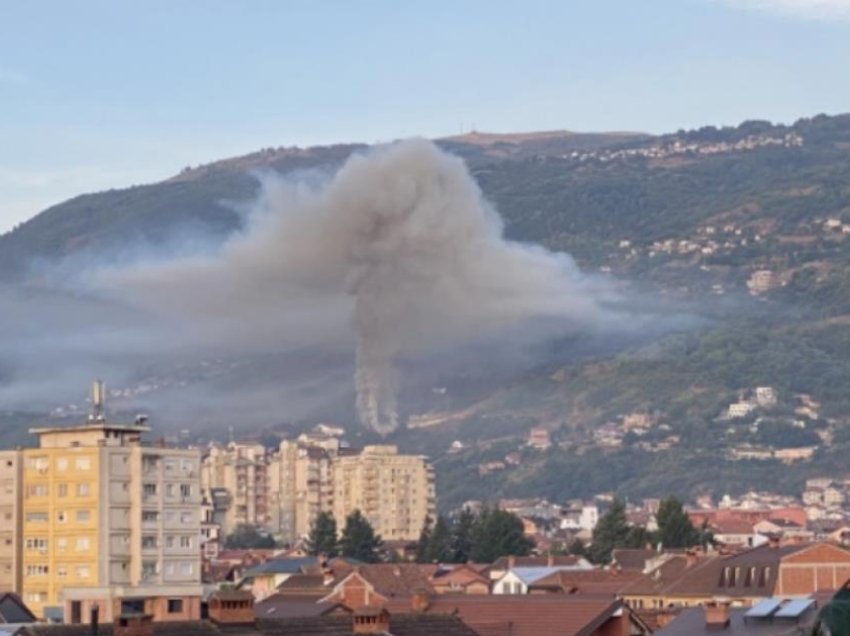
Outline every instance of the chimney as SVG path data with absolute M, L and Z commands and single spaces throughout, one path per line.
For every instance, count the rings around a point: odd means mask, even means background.
M 362 634 L 368 634 L 379 635 L 389 633 L 390 617 L 389 613 L 386 609 L 368 606 L 366 606 L 354 612 L 353 621 L 353 634 L 357 635 Z
M 90 614 L 90 636 L 99 636 L 99 606 L 96 604 L 91 607 Z
M 511 569 L 515 567 L 516 559 L 514 555 L 510 555 L 509 557 L 508 555 L 508 569 Z
M 776 549 L 780 547 L 781 538 L 777 535 L 770 535 L 768 540 L 769 548 Z
M 704 607 L 705 623 L 707 629 L 726 629 L 730 622 L 730 602 L 727 600 L 715 600 L 706 603 Z
M 688 568 L 692 567 L 697 564 L 698 558 L 697 551 L 691 548 L 686 550 L 686 564 Z
M 430 604 L 430 597 L 428 591 L 423 588 L 417 588 L 413 593 L 411 597 L 411 611 L 414 613 L 422 613 L 426 612 Z

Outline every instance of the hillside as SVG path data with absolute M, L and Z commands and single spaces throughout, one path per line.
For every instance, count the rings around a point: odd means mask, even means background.
M 674 490 L 683 495 L 713 488 L 720 492 L 769 487 L 794 493 L 806 476 L 844 470 L 842 459 L 850 449 L 850 214 L 850 115 L 813 117 L 785 127 L 756 121 L 727 129 L 706 128 L 656 137 L 629 134 L 579 135 L 564 132 L 522 135 L 473 134 L 439 141 L 446 148 L 466 158 L 483 191 L 504 218 L 508 237 L 570 252 L 584 270 L 610 273 L 638 300 L 669 303 L 670 313 L 691 317 L 679 327 L 609 342 L 551 341 L 531 366 L 510 370 L 465 368 L 445 377 L 423 376 L 403 388 L 404 411 L 414 423 L 430 425 L 399 432 L 392 438 L 404 448 L 427 451 L 438 463 L 443 506 L 474 497 L 540 494 L 559 499 L 611 490 L 631 495 L 656 495 Z M 89 248 L 119 259 L 126 244 L 158 244 L 175 235 L 203 236 L 208 244 L 219 242 L 242 225 L 237 203 L 250 198 L 258 187 L 248 171 L 332 170 L 359 146 L 335 146 L 310 149 L 272 149 L 187 170 L 163 183 L 79 197 L 48 210 L 0 239 L 0 269 L 7 280 L 32 280 L 32 261 L 84 255 Z M 552 448 L 538 451 L 523 445 L 532 425 L 550 430 Z M 245 382 L 274 374 L 287 363 L 276 360 L 239 371 Z M 350 395 L 336 394 L 319 416 L 344 418 Z M 729 418 L 729 404 L 757 403 L 749 413 Z M 756 400 L 756 387 L 774 388 L 774 400 Z M 353 443 L 372 439 L 364 433 L 352 433 Z M 265 435 L 273 435 L 279 423 L 269 422 Z

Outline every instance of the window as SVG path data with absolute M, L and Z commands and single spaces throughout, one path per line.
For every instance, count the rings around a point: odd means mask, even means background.
M 77 484 L 77 497 L 88 497 L 90 494 L 90 484 L 86 482 L 81 483 Z
M 194 468 L 194 463 L 190 460 L 185 459 L 181 461 L 181 468 L 182 472 L 188 474 L 192 472 Z
M 58 511 L 57 514 L 57 522 L 60 523 L 65 523 L 67 520 L 67 513 L 64 511 Z
M 143 494 L 146 496 L 155 496 L 157 493 L 157 485 L 153 483 L 144 483 L 143 486 Z
M 175 496 L 175 488 L 174 484 L 167 484 L 165 487 L 165 492 L 166 496 L 170 498 Z
M 26 566 L 26 576 L 46 576 L 49 571 L 48 565 L 44 564 L 31 564 Z
M 62 578 L 68 577 L 67 576 L 67 567 L 63 565 L 58 565 L 57 568 L 56 573 L 57 577 Z
M 43 497 L 48 495 L 49 491 L 47 484 L 29 484 L 26 489 L 26 493 L 27 497 Z
M 86 551 L 90 550 L 91 546 L 90 537 L 77 537 L 75 544 L 75 550 L 79 552 L 80 551 Z
M 46 456 L 33 456 L 27 458 L 25 464 L 26 468 L 31 470 L 35 470 L 43 473 L 47 471 L 49 466 L 49 458 Z
M 27 538 L 25 541 L 25 546 L 27 550 L 31 550 L 46 551 L 48 546 L 48 540 L 45 538 Z
M 77 457 L 75 460 L 75 466 L 76 470 L 86 471 L 91 469 L 91 459 L 88 457 Z
M 56 545 L 58 551 L 62 552 L 66 551 L 67 547 L 67 538 L 63 537 L 57 538 Z
M 159 519 L 159 511 L 142 511 L 142 521 L 146 523 L 156 523 Z
M 167 610 L 169 614 L 182 613 L 183 611 L 183 599 L 168 599 Z
M 192 490 L 191 485 L 187 484 L 180 484 L 180 493 L 181 497 L 186 498 L 190 498 L 192 495 Z
M 75 574 L 77 578 L 81 578 L 86 579 L 90 577 L 90 569 L 88 565 L 79 565 L 75 567 Z
M 192 548 L 192 537 L 190 536 L 181 536 L 180 539 L 180 547 L 183 548 Z
M 68 485 L 65 483 L 58 483 L 57 486 L 57 496 L 61 498 L 67 497 L 68 493 Z
M 181 523 L 184 524 L 189 524 L 193 523 L 193 514 L 190 512 L 182 512 L 180 518 Z
M 157 548 L 157 539 L 156 535 L 144 535 L 142 538 L 142 548 Z
M 68 468 L 68 458 L 64 457 L 62 457 L 57 460 L 57 470 L 60 471 L 66 471 Z
M 194 571 L 194 565 L 190 562 L 182 562 L 180 565 L 180 574 L 184 576 L 191 576 Z
M 142 578 L 149 578 L 154 576 L 158 573 L 157 562 L 155 561 L 145 561 L 142 565 Z
M 49 514 L 45 511 L 34 511 L 26 513 L 26 521 L 29 523 L 46 523 L 49 519 Z
M 25 601 L 29 603 L 34 603 L 34 604 L 46 602 L 47 598 L 47 592 L 27 592 L 25 596 Z
M 90 520 L 90 510 L 76 510 L 76 521 L 79 523 L 88 523 Z
M 173 576 L 175 572 L 175 568 L 174 564 L 169 562 L 165 564 L 165 572 L 166 576 Z
M 171 535 L 167 535 L 165 540 L 166 548 L 173 548 L 175 543 L 175 537 Z

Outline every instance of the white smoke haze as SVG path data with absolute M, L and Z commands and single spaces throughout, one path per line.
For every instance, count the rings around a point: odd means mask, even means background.
M 484 198 L 462 161 L 424 140 L 410 140 L 376 148 L 351 158 L 331 180 L 318 187 L 268 175 L 248 229 L 226 243 L 217 254 L 159 264 L 103 271 L 92 280 L 92 290 L 137 309 L 170 331 L 169 347 L 206 348 L 245 353 L 313 346 L 356 351 L 357 410 L 362 424 L 384 435 L 399 426 L 397 400 L 399 359 L 493 337 L 533 319 L 554 319 L 565 334 L 621 326 L 622 317 L 604 307 L 618 298 L 607 283 L 581 275 L 571 257 L 504 239 L 501 219 Z

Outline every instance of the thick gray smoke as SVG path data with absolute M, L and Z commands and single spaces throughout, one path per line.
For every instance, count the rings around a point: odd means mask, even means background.
M 609 293 L 607 286 L 582 276 L 569 256 L 505 240 L 501 220 L 484 198 L 462 161 L 426 141 L 413 140 L 380 147 L 350 159 L 327 184 L 310 186 L 276 177 L 266 178 L 253 225 L 214 256 L 109 273 L 100 279 L 114 295 L 184 324 L 183 344 L 190 347 L 193 342 L 261 352 L 274 345 L 344 344 L 356 350 L 357 409 L 362 423 L 380 433 L 387 434 L 399 426 L 397 361 L 399 357 L 453 346 L 474 339 L 492 336 L 532 318 L 553 318 L 568 329 L 592 328 L 608 318 L 601 306 Z

